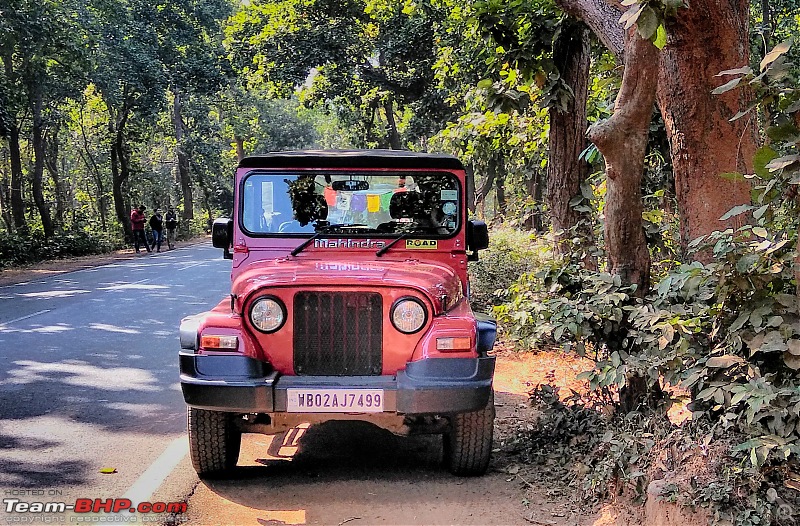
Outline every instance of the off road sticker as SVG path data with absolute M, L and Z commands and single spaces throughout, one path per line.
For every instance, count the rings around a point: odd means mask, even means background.
M 406 242 L 406 249 L 429 250 L 437 249 L 438 245 L 438 240 L 412 239 L 407 239 Z

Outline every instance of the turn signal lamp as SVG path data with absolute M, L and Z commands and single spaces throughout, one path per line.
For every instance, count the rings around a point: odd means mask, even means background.
M 440 351 L 467 351 L 471 350 L 471 337 L 447 337 L 445 338 L 436 338 L 436 348 Z
M 220 351 L 235 351 L 238 346 L 238 337 L 230 335 L 203 335 L 201 338 L 201 347 L 207 350 Z

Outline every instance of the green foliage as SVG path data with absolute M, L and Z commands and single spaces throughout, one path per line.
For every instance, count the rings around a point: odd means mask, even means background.
M 489 248 L 481 252 L 480 259 L 469 266 L 471 293 L 470 299 L 473 310 L 491 313 L 493 306 L 499 305 L 506 301 L 511 287 L 518 276 L 541 264 L 542 261 L 550 258 L 550 247 L 540 239 L 533 239 L 529 233 L 509 228 L 497 228 L 492 231 Z
M 627 375 L 635 373 L 648 378 L 651 385 L 663 381 L 674 386 L 680 383 L 693 393 L 698 416 L 713 416 L 718 425 L 751 434 L 754 438 L 740 447 L 757 466 L 772 458 L 785 458 L 800 452 L 800 386 L 796 372 L 800 367 L 800 313 L 793 283 L 791 242 L 770 238 L 764 228 L 747 226 L 739 230 L 716 233 L 708 238 L 717 261 L 706 265 L 698 263 L 682 265 L 666 274 L 641 301 L 633 296 L 633 288 L 622 284 L 618 277 L 556 262 L 534 274 L 528 273 L 512 286 L 509 300 L 494 310 L 516 342 L 544 341 L 560 344 L 583 355 L 591 350 L 597 366 L 583 375 L 593 388 L 616 388 L 625 385 Z
M 635 0 L 622 0 L 621 5 L 628 8 L 618 20 L 626 30 L 635 24 L 637 32 L 643 39 L 649 40 L 661 50 L 666 44 L 666 36 L 665 21 L 676 16 L 679 9 L 690 6 L 685 0 L 651 0 L 647 1 Z
M 109 236 L 82 230 L 72 232 L 66 231 L 57 232 L 55 236 L 46 239 L 39 230 L 30 235 L 24 236 L 0 232 L 0 269 L 33 263 L 44 260 L 68 258 L 105 253 L 122 247 Z

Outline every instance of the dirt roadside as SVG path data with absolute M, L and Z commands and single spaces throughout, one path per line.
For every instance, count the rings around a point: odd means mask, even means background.
M 0 287 L 13 285 L 45 278 L 56 275 L 108 264 L 120 261 L 126 261 L 138 258 L 155 257 L 170 251 L 163 248 L 161 253 L 148 253 L 144 250 L 138 255 L 132 247 L 110 252 L 110 253 L 39 262 L 34 264 L 15 267 L 0 270 Z M 183 241 L 176 244 L 176 249 L 201 243 L 210 242 L 210 238 L 206 236 L 200 236 L 187 241 Z
M 536 384 L 551 378 L 564 389 L 575 386 L 574 376 L 584 365 L 559 353 L 514 353 L 500 350 L 495 376 L 496 417 L 495 426 L 495 447 L 489 472 L 482 477 L 462 478 L 452 476 L 441 465 L 441 436 L 399 437 L 363 422 L 331 422 L 314 426 L 303 425 L 275 436 L 245 435 L 236 473 L 229 480 L 207 480 L 199 483 L 188 501 L 188 512 L 182 519 L 185 525 L 278 525 L 285 524 L 312 525 L 522 525 L 587 526 L 595 524 L 597 513 L 583 509 L 567 489 L 555 483 L 548 488 L 530 484 L 526 466 L 520 466 L 507 444 L 515 432 L 534 426 L 537 412 L 529 406 L 527 392 Z

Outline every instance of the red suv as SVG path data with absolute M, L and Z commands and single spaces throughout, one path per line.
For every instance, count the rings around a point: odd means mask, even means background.
M 303 151 L 274 153 L 242 159 L 236 171 L 234 219 L 216 219 L 211 240 L 232 261 L 231 294 L 211 310 L 182 320 L 180 366 L 182 391 L 187 405 L 192 464 L 200 475 L 222 475 L 237 464 L 242 432 L 279 433 L 302 423 L 316 423 L 334 419 L 365 420 L 398 434 L 436 433 L 444 435 L 445 461 L 455 475 L 478 475 L 487 471 L 492 445 L 494 410 L 492 387 L 495 358 L 489 355 L 496 335 L 495 321 L 470 309 L 467 263 L 489 244 L 486 224 L 467 219 L 465 169 L 456 157 L 400 151 Z

